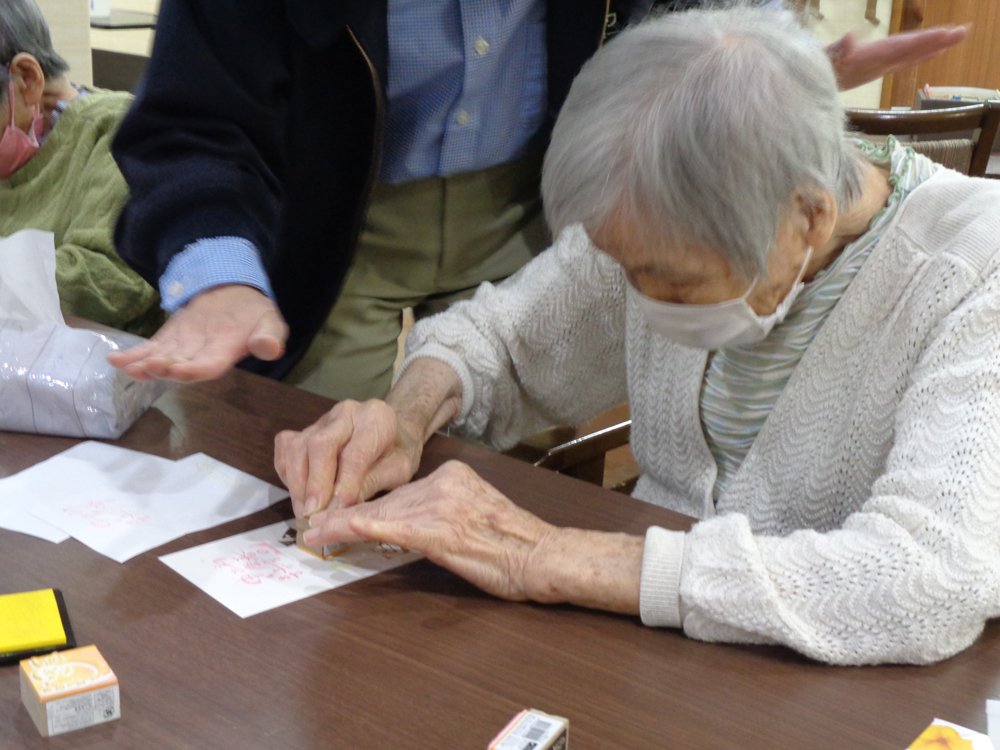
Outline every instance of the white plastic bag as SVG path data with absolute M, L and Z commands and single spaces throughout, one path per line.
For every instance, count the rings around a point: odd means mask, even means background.
M 140 383 L 108 364 L 106 358 L 110 352 L 137 345 L 142 338 L 121 332 L 110 334 L 67 327 L 61 315 L 55 281 L 55 247 L 52 233 L 24 230 L 0 241 L 0 430 L 95 438 L 118 438 L 166 390 L 162 382 Z

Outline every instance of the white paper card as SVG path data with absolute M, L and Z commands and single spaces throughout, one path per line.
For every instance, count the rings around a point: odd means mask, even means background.
M 27 510 L 36 517 L 67 533 L 99 552 L 120 562 L 186 534 L 236 519 L 263 509 L 287 496 L 288 492 L 201 454 L 174 461 L 95 442 L 84 442 L 21 473 L 29 474 L 22 497 Z
M 54 543 L 59 543 L 69 538 L 68 534 L 29 513 L 27 501 L 30 497 L 29 485 L 24 478 L 25 471 L 4 479 L 0 479 L 0 528 L 35 536 Z
M 294 527 L 291 522 L 279 522 L 269 526 L 160 557 L 164 563 L 241 617 L 245 618 L 373 575 L 419 559 L 419 553 L 371 542 L 353 543 L 344 551 L 331 558 L 321 559 L 291 544 L 284 543 L 289 537 L 294 540 Z

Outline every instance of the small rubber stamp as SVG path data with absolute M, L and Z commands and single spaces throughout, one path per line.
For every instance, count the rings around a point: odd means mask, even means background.
M 348 545 L 344 542 L 322 545 L 317 547 L 307 545 L 304 540 L 304 534 L 310 527 L 310 523 L 308 518 L 296 518 L 296 543 L 299 548 L 307 552 L 321 558 L 326 558 L 332 556 L 345 549 Z
M 118 679 L 94 645 L 29 658 L 20 662 L 21 690 L 22 701 L 42 736 L 47 737 L 105 722 L 119 719 L 121 714 Z

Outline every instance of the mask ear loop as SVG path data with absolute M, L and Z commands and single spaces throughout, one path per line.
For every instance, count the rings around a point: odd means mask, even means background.
M 813 246 L 808 246 L 807 251 L 806 257 L 801 268 L 794 284 L 793 283 L 793 288 L 801 282 L 803 278 L 809 263 L 813 250 Z
M 745 302 L 757 284 L 761 275 L 758 273 L 754 278 L 747 290 L 738 300 Z

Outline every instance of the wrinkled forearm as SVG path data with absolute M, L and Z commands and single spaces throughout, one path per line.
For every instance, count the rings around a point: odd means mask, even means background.
M 399 420 L 409 433 L 422 444 L 427 441 L 434 432 L 450 422 L 460 413 L 462 405 L 462 384 L 460 378 L 450 366 L 436 359 L 421 358 L 414 361 L 402 374 L 386 398 L 386 402 L 396 413 Z
M 544 603 L 567 603 L 590 608 L 635 615 L 639 613 L 640 591 L 644 538 L 621 533 L 608 533 L 569 528 L 554 528 L 536 546 L 526 563 L 525 576 L 525 593 L 533 600 Z

